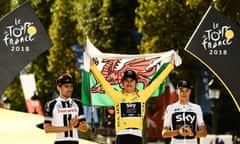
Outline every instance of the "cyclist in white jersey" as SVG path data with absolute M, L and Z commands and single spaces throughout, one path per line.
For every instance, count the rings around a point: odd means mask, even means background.
M 58 78 L 56 82 L 57 84 L 57 89 L 59 92 L 59 97 L 46 103 L 44 110 L 44 128 L 46 133 L 56 133 L 56 135 L 55 144 L 78 144 L 79 138 L 78 133 L 78 129 L 82 132 L 86 132 L 88 129 L 87 122 L 86 124 L 86 119 L 83 112 L 83 108 L 80 100 L 76 99 L 77 98 L 72 98 L 73 86 L 72 76 L 69 74 L 63 74 Z
M 205 137 L 207 134 L 206 127 L 203 118 L 201 107 L 197 104 L 191 103 L 189 100 L 191 92 L 191 88 L 190 83 L 184 80 L 182 80 L 178 82 L 177 86 L 178 102 L 168 105 L 166 109 L 164 122 L 162 134 L 164 138 L 170 138 L 171 136 L 171 144 L 197 144 L 197 138 L 201 137 Z

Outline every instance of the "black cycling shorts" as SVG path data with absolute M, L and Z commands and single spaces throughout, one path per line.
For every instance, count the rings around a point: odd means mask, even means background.
M 137 136 L 129 134 L 125 134 L 127 135 L 117 135 L 116 140 L 116 144 L 143 144 L 142 139 L 142 137 Z

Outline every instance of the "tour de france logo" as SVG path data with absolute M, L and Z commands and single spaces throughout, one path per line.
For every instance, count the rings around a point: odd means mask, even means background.
M 22 19 L 15 18 L 14 23 L 5 27 L 6 30 L 3 33 L 3 39 L 5 46 L 9 48 L 11 52 L 28 52 L 30 51 L 30 47 L 28 44 L 34 41 L 37 33 L 37 29 L 33 22 L 28 22 L 20 20 Z
M 226 55 L 228 54 L 228 50 L 227 47 L 231 45 L 234 37 L 234 31 L 233 31 L 231 26 L 223 25 L 225 26 L 220 26 L 220 24 L 218 23 L 213 23 L 212 26 L 212 28 L 204 31 L 204 35 L 202 37 L 202 43 L 201 43 L 204 49 L 207 50 L 209 55 Z

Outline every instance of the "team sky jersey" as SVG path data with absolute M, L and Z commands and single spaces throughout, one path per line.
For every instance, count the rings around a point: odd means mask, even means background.
M 168 65 L 160 75 L 148 86 L 143 90 L 139 90 L 138 92 L 132 93 L 123 93 L 114 89 L 105 79 L 96 66 L 96 65 L 91 66 L 91 70 L 95 77 L 99 82 L 105 91 L 112 100 L 114 102 L 115 112 L 116 110 L 115 117 L 115 123 L 116 131 L 118 135 L 123 134 L 133 134 L 138 136 L 142 136 L 143 122 L 145 114 L 145 110 L 146 102 L 151 95 L 159 86 L 162 82 L 167 76 L 173 68 L 173 64 L 168 64 Z
M 72 98 L 65 100 L 59 97 L 55 99 L 46 103 L 44 111 L 44 122 L 46 123 L 50 123 L 54 126 L 59 127 L 68 126 L 70 121 L 73 117 L 78 116 L 79 121 L 81 121 L 85 120 L 85 117 L 83 111 L 82 105 L 80 101 L 80 100 Z M 79 136 L 78 135 L 78 130 L 75 128 L 74 127 L 71 131 L 59 133 L 56 133 L 56 141 L 78 141 Z
M 188 125 L 192 130 L 194 132 L 196 132 L 198 128 L 198 126 L 204 125 L 204 121 L 203 119 L 201 107 L 198 105 L 190 102 L 186 105 L 182 105 L 178 102 L 167 106 L 166 110 L 164 123 L 164 127 L 166 127 L 166 126 L 171 128 L 171 130 L 176 130 L 180 128 L 180 127 L 184 125 Z M 175 136 L 173 140 L 186 140 L 192 141 L 192 139 L 196 139 L 193 137 L 188 137 L 190 136 L 185 137 L 181 136 Z

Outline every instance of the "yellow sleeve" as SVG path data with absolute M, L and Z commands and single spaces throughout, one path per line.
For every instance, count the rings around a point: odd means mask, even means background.
M 140 91 L 139 92 L 139 93 L 143 98 L 144 101 L 147 101 L 148 99 L 153 93 L 160 85 L 163 81 L 169 74 L 174 68 L 174 65 L 171 63 L 169 63 L 165 69 L 157 76 L 157 78 L 152 81 L 150 85 L 147 86 L 144 90 Z
M 118 100 L 118 96 L 120 96 L 119 92 L 120 94 L 120 92 L 117 91 L 113 88 L 112 87 L 109 82 L 105 80 L 105 79 L 101 73 L 98 69 L 96 65 L 95 64 L 90 67 L 91 71 L 92 72 L 94 76 L 101 85 L 102 87 L 108 95 L 112 100 L 115 104 Z

